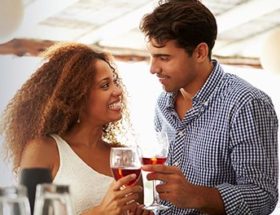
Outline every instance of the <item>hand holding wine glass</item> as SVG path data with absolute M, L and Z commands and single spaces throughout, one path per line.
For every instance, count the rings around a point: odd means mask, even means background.
M 110 166 L 114 177 L 116 181 L 111 191 L 109 189 L 108 197 L 111 194 L 115 192 L 113 195 L 120 197 L 119 203 L 124 204 L 122 208 L 123 212 L 133 211 L 137 208 L 139 204 L 137 203 L 139 195 L 142 191 L 142 187 L 136 184 L 140 177 L 141 173 L 141 161 L 138 152 L 137 148 L 133 147 L 112 147 L 110 155 Z M 115 193 L 118 192 L 118 194 Z

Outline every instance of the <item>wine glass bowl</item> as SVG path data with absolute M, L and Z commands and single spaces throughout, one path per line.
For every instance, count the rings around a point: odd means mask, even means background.
M 143 157 L 142 160 L 143 164 L 146 165 L 153 165 L 160 164 L 164 164 L 167 159 L 167 157 L 148 157 L 150 158 Z
M 128 186 L 134 185 L 137 181 L 141 173 L 141 161 L 138 154 L 137 148 L 131 147 L 113 147 L 111 148 L 110 157 L 110 166 L 115 180 L 117 180 L 130 174 L 136 174 L 136 178 L 130 181 L 127 185 Z

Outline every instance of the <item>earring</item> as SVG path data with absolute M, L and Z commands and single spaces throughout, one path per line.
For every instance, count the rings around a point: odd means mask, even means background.
M 80 118 L 77 119 L 77 124 L 81 123 L 80 122 Z

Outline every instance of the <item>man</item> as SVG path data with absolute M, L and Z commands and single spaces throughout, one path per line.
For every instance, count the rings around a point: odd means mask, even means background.
M 214 45 L 217 34 L 217 28 L 216 21 L 212 13 L 199 1 L 191 0 L 188 1 L 170 1 L 159 5 L 154 11 L 143 18 L 140 28 L 145 34 L 148 39 L 148 50 L 151 55 L 151 65 L 150 72 L 158 77 L 165 91 L 159 97 L 157 104 L 155 116 L 155 125 L 158 130 L 162 129 L 168 132 L 170 140 L 170 146 L 168 160 L 168 166 L 158 165 L 145 165 L 142 170 L 153 172 L 147 175 L 148 180 L 158 179 L 164 182 L 156 187 L 162 202 L 170 208 L 161 212 L 161 214 L 229 214 L 233 215 L 242 214 L 270 214 L 274 209 L 278 199 L 278 171 L 277 142 L 278 122 L 271 99 L 267 95 L 236 76 L 224 72 L 220 64 L 215 60 L 211 60 L 211 51 Z

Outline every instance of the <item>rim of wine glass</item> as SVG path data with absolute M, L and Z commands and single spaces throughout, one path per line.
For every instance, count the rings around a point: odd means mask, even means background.
M 20 196 L 27 196 L 27 188 L 23 185 L 20 185 L 16 186 L 12 186 L 0 187 L 0 197 L 5 197 L 14 198 Z
M 59 193 L 63 194 L 64 193 L 69 194 L 70 192 L 70 190 L 69 185 L 61 184 L 44 183 L 43 183 L 36 185 L 36 191 L 37 189 L 39 193 L 43 191 L 45 192 L 52 193 Z M 37 191 L 36 192 L 37 194 Z
M 124 151 L 128 150 L 133 151 L 136 153 L 139 160 L 139 165 L 141 168 L 142 162 L 141 160 L 142 156 L 141 152 L 139 152 L 139 147 L 137 146 L 125 146 L 123 147 L 111 147 L 111 152 L 115 150 Z M 112 158 L 112 153 L 110 153 L 110 167 L 112 164 L 111 162 Z

